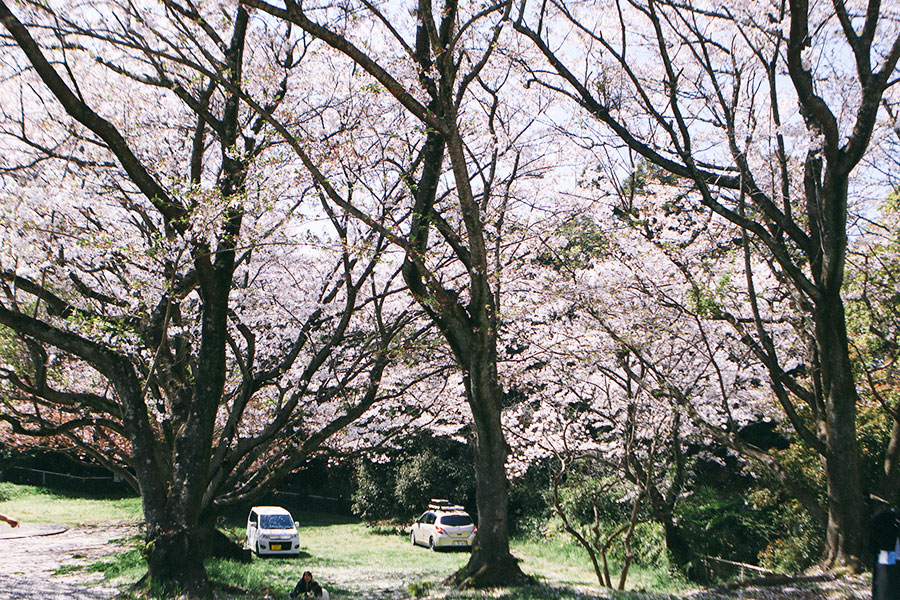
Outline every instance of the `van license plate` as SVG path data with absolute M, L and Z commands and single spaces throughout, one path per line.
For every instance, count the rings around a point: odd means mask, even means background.
M 283 545 L 281 544 L 270 544 L 270 550 L 275 551 L 281 551 Z

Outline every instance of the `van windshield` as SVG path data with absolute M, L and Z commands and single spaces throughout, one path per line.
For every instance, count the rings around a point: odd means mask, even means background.
M 289 515 L 279 514 L 274 515 L 260 515 L 260 527 L 264 529 L 293 529 L 293 523 Z

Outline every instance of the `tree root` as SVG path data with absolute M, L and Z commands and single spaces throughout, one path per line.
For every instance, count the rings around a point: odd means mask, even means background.
M 522 572 L 518 565 L 518 561 L 513 557 L 501 566 L 494 565 L 490 567 L 483 565 L 474 572 L 470 572 L 467 567 L 463 567 L 445 580 L 444 584 L 459 590 L 470 589 L 477 589 L 497 587 L 513 587 L 533 585 L 537 582 L 534 578 Z

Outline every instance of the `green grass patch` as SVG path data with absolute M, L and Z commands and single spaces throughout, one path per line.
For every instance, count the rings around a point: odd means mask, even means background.
M 84 565 L 61 565 L 52 573 L 55 575 L 65 575 L 86 570 Z
M 146 562 L 137 548 L 133 547 L 118 553 L 110 555 L 85 567 L 85 572 L 102 573 L 104 580 L 110 581 L 115 580 L 130 582 L 137 582 L 147 572 Z M 137 544 L 137 538 L 133 543 Z
M 463 552 L 432 552 L 424 548 L 411 546 L 405 527 L 379 525 L 372 527 L 324 514 L 293 511 L 294 517 L 300 522 L 301 554 L 296 558 L 253 558 L 251 564 L 212 560 L 207 565 L 210 576 L 216 581 L 250 590 L 252 598 L 285 599 L 303 571 L 310 570 L 335 598 L 375 599 L 440 597 L 455 600 L 473 600 L 483 598 L 499 598 L 507 600 L 585 600 L 589 598 L 664 598 L 681 585 L 669 575 L 665 566 L 655 569 L 633 567 L 626 587 L 640 592 L 620 592 L 600 589 L 586 552 L 561 536 L 537 541 L 517 540 L 512 543 L 513 553 L 520 558 L 523 571 L 538 578 L 540 585 L 504 590 L 450 592 L 442 586 L 442 581 L 467 563 L 470 554 Z M 232 526 L 231 534 L 240 540 L 244 533 L 240 527 Z
M 563 537 L 554 536 L 541 540 L 515 540 L 512 544 L 513 553 L 520 559 L 523 571 L 536 577 L 540 584 L 528 587 L 486 591 L 449 592 L 441 583 L 468 562 L 468 552 L 434 552 L 410 544 L 406 527 L 389 524 L 368 527 L 349 518 L 296 510 L 292 513 L 300 523 L 301 555 L 296 558 L 253 558 L 249 563 L 212 559 L 207 562 L 208 573 L 214 582 L 247 590 L 244 600 L 285 600 L 304 570 L 310 570 L 336 599 L 384 600 L 439 597 L 451 600 L 474 600 L 482 598 L 498 598 L 502 600 L 583 600 L 589 598 L 641 599 L 662 598 L 684 585 L 669 576 L 664 564 L 655 569 L 633 567 L 626 587 L 645 593 L 615 592 L 599 588 L 589 560 L 583 550 Z M 14 515 L 26 522 L 63 524 L 74 526 L 140 521 L 142 517 L 139 498 L 80 497 L 45 491 L 39 488 L 1 483 L 0 488 L 0 511 Z M 64 566 L 59 573 L 88 572 L 102 573 L 104 580 L 129 584 L 137 581 L 146 573 L 146 565 L 139 551 L 140 536 L 110 541 L 116 547 L 111 555 L 86 566 Z M 246 511 L 235 511 L 220 519 L 219 526 L 238 540 L 243 541 Z
M 520 566 L 524 572 L 535 576 L 541 581 L 554 586 L 569 586 L 579 588 L 599 586 L 598 581 L 588 554 L 581 546 L 564 536 L 553 536 L 538 540 L 533 539 L 515 540 L 511 544 L 514 555 L 520 558 Z M 671 574 L 667 563 L 649 567 L 633 563 L 629 569 L 626 585 L 626 589 L 665 593 L 686 589 L 692 586 L 681 578 Z M 621 565 L 618 560 L 610 560 L 610 577 L 617 586 Z
M 320 513 L 306 513 L 293 511 L 293 515 L 300 523 L 301 555 L 296 558 L 262 558 L 254 556 L 250 565 L 229 561 L 210 560 L 207 565 L 208 572 L 214 580 L 252 590 L 261 597 L 286 598 L 303 571 L 310 570 L 334 597 L 371 598 L 388 597 L 400 590 L 407 590 L 410 584 L 433 586 L 467 563 L 468 554 L 464 552 L 432 552 L 424 548 L 411 546 L 404 527 L 391 534 L 381 529 L 373 530 L 362 524 Z M 233 535 L 244 535 L 240 528 L 233 528 Z
M 541 580 L 559 585 L 582 586 L 596 586 L 597 581 L 588 555 L 580 546 L 555 537 L 538 540 L 528 539 L 513 540 L 511 544 L 513 554 L 520 559 L 520 565 L 524 572 L 535 575 Z
M 126 522 L 137 522 L 143 520 L 140 497 L 119 497 L 74 495 L 49 491 L 38 487 L 18 485 L 5 482 L 0 484 L 0 512 L 10 515 L 25 523 L 48 523 L 66 525 L 93 525 Z

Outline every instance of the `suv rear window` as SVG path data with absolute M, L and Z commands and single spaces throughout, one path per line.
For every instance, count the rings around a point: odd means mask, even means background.
M 449 526 L 465 526 L 473 524 L 470 516 L 466 515 L 445 515 L 440 518 L 441 524 Z

